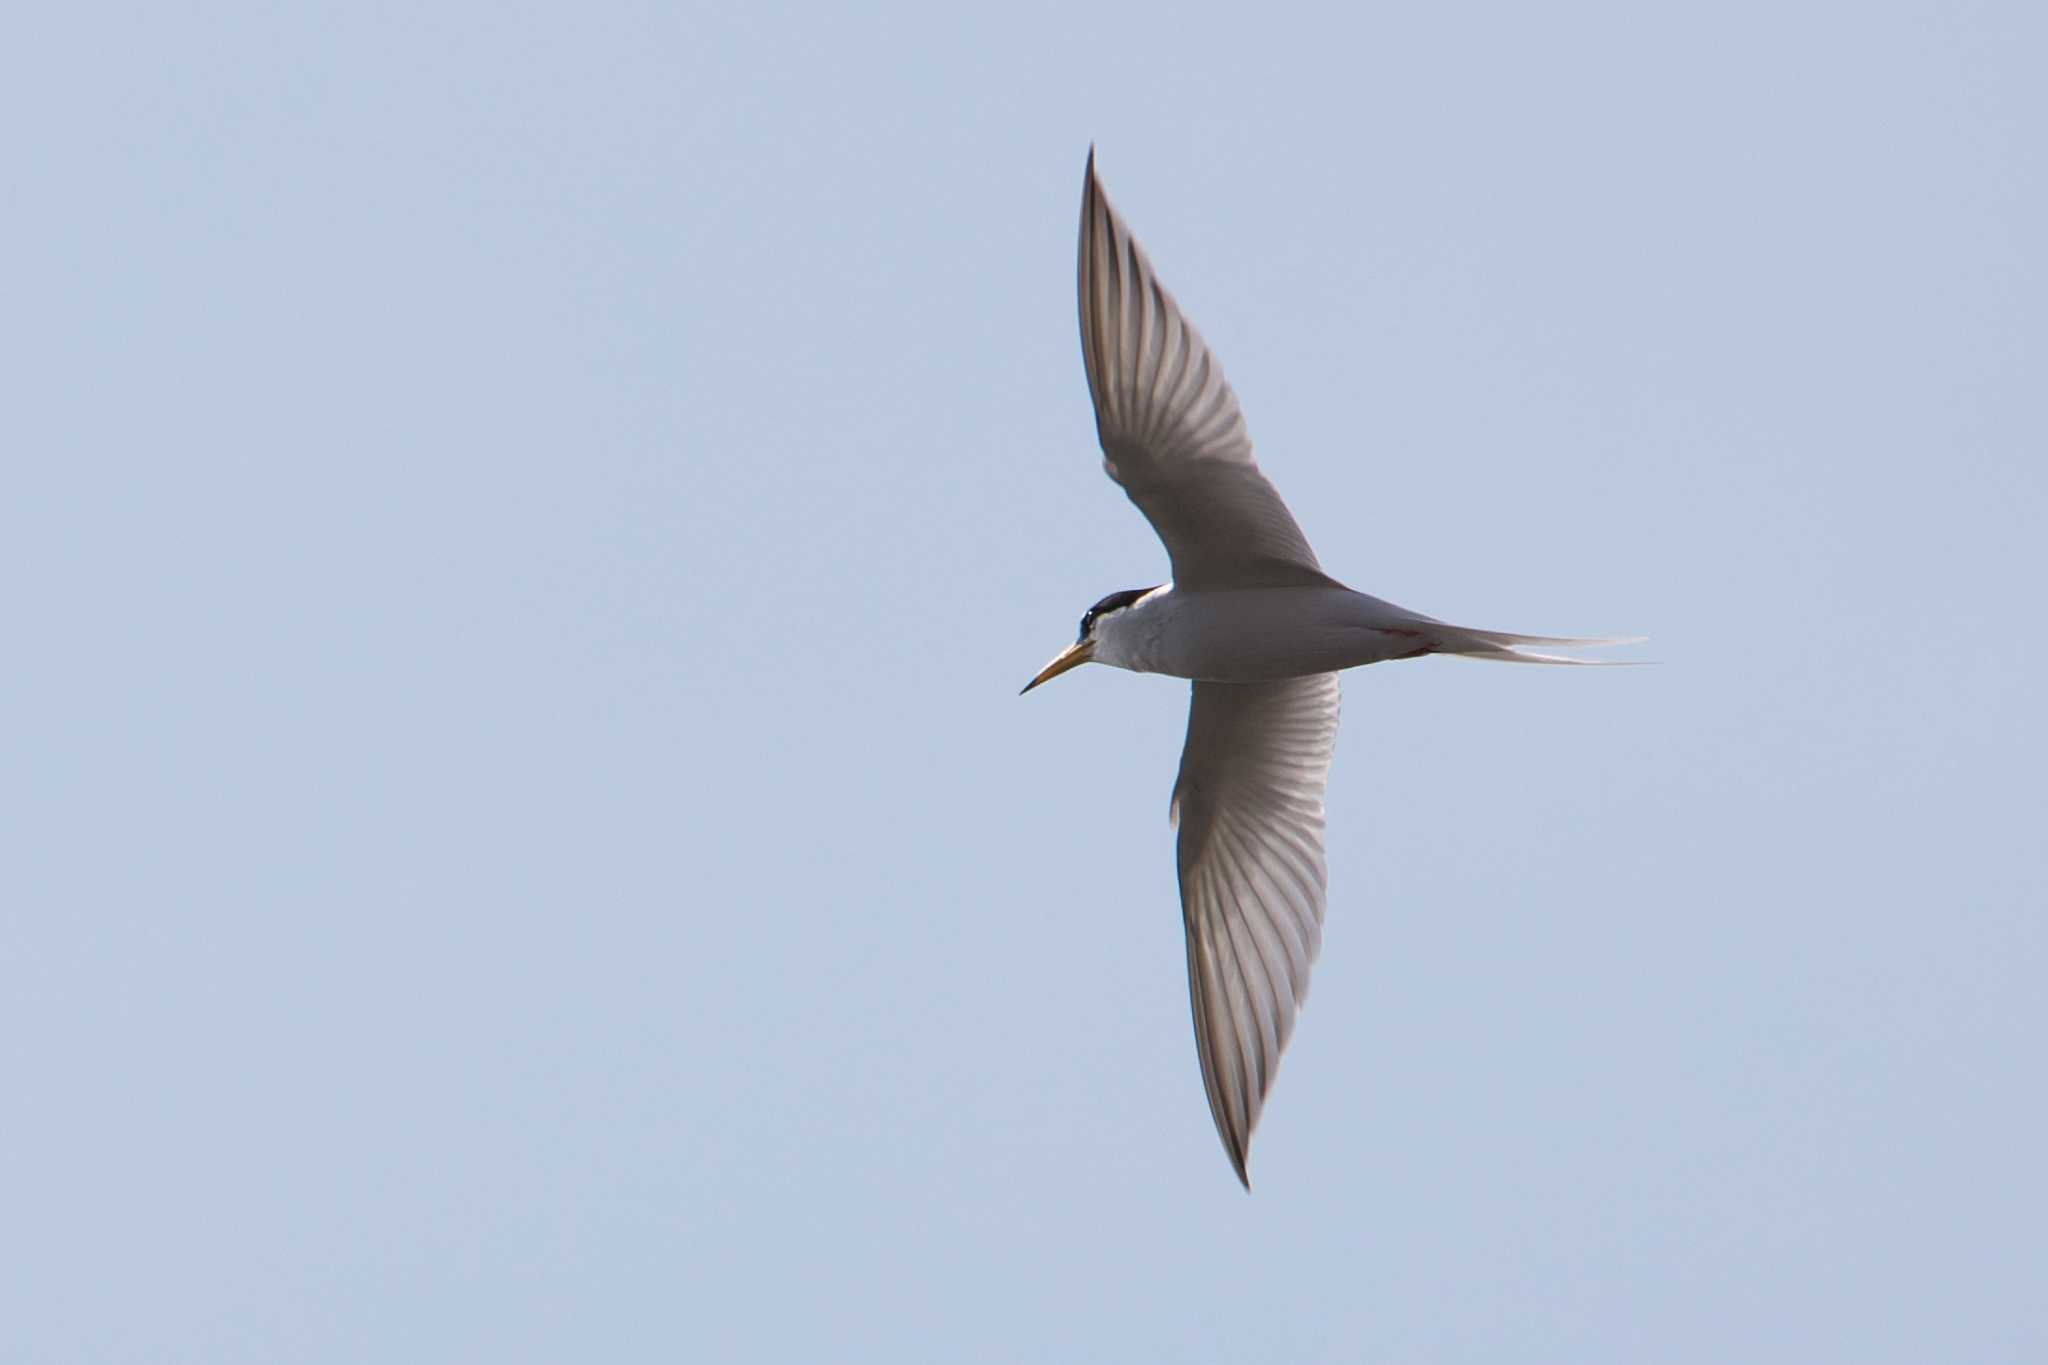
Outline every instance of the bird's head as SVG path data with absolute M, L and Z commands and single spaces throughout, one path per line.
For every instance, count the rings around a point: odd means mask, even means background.
M 1129 609 L 1157 588 L 1141 588 L 1120 591 L 1105 596 L 1088 609 L 1081 618 L 1076 641 L 1053 659 L 1021 690 L 1025 693 L 1059 675 L 1084 663 L 1098 660 L 1098 651 L 1108 651 L 1100 656 L 1101 662 L 1116 663 L 1120 661 L 1116 651 L 1117 630 Z

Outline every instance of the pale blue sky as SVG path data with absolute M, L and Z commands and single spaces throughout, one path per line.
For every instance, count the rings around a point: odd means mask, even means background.
M 46 8 L 14 22 L 0 62 L 7 666 L 0 673 L 0 1356 L 11 1362 L 604 1360 L 2013 1361 L 2048 1357 L 2048 862 L 2044 773 L 2048 13 L 2037 5 L 1383 6 L 1369 8 L 434 6 Z M 1166 810 L 1185 687 L 1095 668 L 1015 696 L 1097 596 L 1164 577 L 1150 530 L 1100 474 L 1073 323 L 1073 232 L 1089 143 L 1120 206 L 1230 371 L 1267 467 L 1332 571 L 1355 586 L 1473 626 L 1652 636 L 1657 669 L 1535 670 L 1431 660 L 1352 673 L 1329 802 L 1332 891 L 1323 963 L 1239 1190 L 1210 1126 L 1193 1057 Z

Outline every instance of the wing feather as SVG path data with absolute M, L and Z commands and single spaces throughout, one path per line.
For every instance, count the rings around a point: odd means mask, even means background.
M 1150 522 L 1168 549 L 1176 584 L 1188 589 L 1279 586 L 1329 583 L 1296 520 L 1258 467 L 1236 395 L 1202 339 L 1156 276 L 1145 254 L 1101 187 L 1091 151 L 1085 180 L 1080 231 L 1078 285 L 1082 350 L 1107 471 Z
M 1240 1180 L 1246 1181 L 1249 1141 L 1306 992 L 1319 945 L 1326 892 L 1323 801 L 1340 708 L 1336 673 L 1258 684 L 1193 683 L 1188 734 L 1172 803 L 1179 830 L 1178 853 L 1194 1030 L 1204 1087 L 1220 1137 Z

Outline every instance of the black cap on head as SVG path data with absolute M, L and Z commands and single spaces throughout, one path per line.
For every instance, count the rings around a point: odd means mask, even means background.
M 1120 591 L 1105 596 L 1090 608 L 1081 619 L 1077 642 L 1087 639 L 1099 615 L 1128 607 L 1155 589 L 1140 588 Z

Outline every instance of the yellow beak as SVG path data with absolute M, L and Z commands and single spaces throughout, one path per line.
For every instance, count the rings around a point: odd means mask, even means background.
M 1091 660 L 1095 649 L 1094 640 L 1080 641 L 1063 651 L 1047 664 L 1022 690 L 1021 695 L 1063 673 Z

